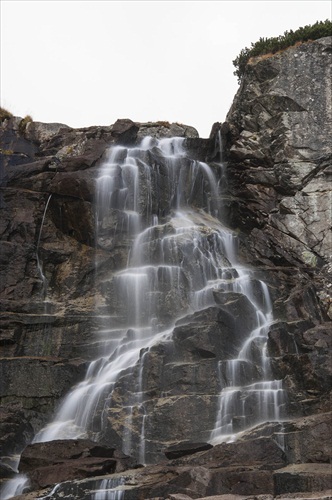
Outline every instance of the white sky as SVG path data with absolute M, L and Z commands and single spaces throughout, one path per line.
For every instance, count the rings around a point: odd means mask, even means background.
M 73 127 L 112 124 L 119 118 L 129 118 L 135 121 L 175 121 L 194 126 L 202 137 L 208 137 L 213 123 L 224 120 L 238 87 L 232 62 L 242 49 L 262 37 L 278 36 L 286 31 L 332 17 L 330 0 L 263 1 L 238 0 L 226 1 L 138 1 L 74 1 L 29 1 L 1 0 L 1 105 L 19 116 L 31 115 L 35 121 L 65 123 Z

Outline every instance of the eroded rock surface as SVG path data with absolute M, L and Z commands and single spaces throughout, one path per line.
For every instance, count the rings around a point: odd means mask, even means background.
M 151 132 L 160 137 L 177 135 L 192 137 L 198 136 L 194 128 L 177 124 L 161 123 L 137 124 L 129 120 L 120 120 L 107 127 L 93 127 L 76 130 L 61 124 L 47 124 L 28 122 L 22 130 L 20 117 L 2 121 L 0 130 L 1 144 L 1 183 L 0 200 L 1 212 L 0 285 L 1 307 L 0 313 L 1 399 L 3 420 L 6 430 L 2 437 L 4 462 L 13 463 L 9 453 L 18 453 L 53 412 L 59 399 L 78 381 L 83 378 L 87 361 L 95 358 L 99 349 L 98 343 L 92 341 L 101 322 L 96 313 L 96 298 L 99 294 L 98 275 L 103 276 L 105 269 L 120 269 L 127 254 L 126 243 L 119 243 L 111 252 L 95 245 L 95 210 L 96 180 L 105 149 L 114 144 L 133 145 Z M 19 423 L 15 423 L 19 414 L 25 415 Z M 27 372 L 31 381 L 26 388 Z
M 229 188 L 232 198 L 228 205 L 233 224 L 245 233 L 241 248 L 245 259 L 264 271 L 274 302 L 275 317 L 282 323 L 273 326 L 270 333 L 269 349 L 274 358 L 275 371 L 287 382 L 293 411 L 297 414 L 329 410 L 328 395 L 331 385 L 331 367 L 327 337 L 331 335 L 331 261 L 332 241 L 330 232 L 331 222 L 331 105 L 331 80 L 330 76 L 331 38 L 327 37 L 290 48 L 270 57 L 254 57 L 248 64 L 245 76 L 224 124 L 221 128 L 228 162 Z

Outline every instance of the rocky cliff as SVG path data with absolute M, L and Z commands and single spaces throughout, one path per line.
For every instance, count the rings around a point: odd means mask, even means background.
M 223 127 L 229 171 L 230 218 L 243 234 L 243 252 L 254 266 L 264 269 L 266 279 L 270 280 L 276 317 L 281 321 L 270 335 L 270 349 L 279 360 L 275 366 L 297 391 L 296 402 L 304 413 L 310 412 L 310 408 L 328 408 L 326 391 L 329 383 L 329 359 L 323 351 L 316 350 L 319 344 L 327 348 L 328 336 L 327 330 L 332 316 L 331 303 L 331 143 L 331 39 L 326 38 L 313 42 L 304 43 L 272 57 L 254 58 L 248 65 L 245 77 Z M 294 368 L 292 353 L 299 361 L 298 368 Z M 313 366 L 323 369 L 320 376 Z M 303 402 L 299 397 L 303 389 Z M 290 341 L 285 345 L 286 337 Z
M 199 139 L 194 129 L 178 124 L 159 123 L 141 124 L 122 119 L 110 126 L 75 130 L 60 124 L 23 123 L 20 118 L 5 119 L 1 124 L 1 279 L 0 284 L 1 306 L 1 406 L 0 410 L 2 475 L 9 478 L 16 459 L 24 448 L 19 471 L 29 473 L 34 491 L 65 482 L 49 498 L 92 498 L 101 478 L 105 488 L 125 487 L 125 498 L 202 498 L 213 495 L 268 495 L 296 495 L 298 499 L 306 491 L 323 491 L 315 494 L 327 499 L 330 485 L 329 456 L 331 365 L 331 221 L 331 51 L 330 37 L 292 47 L 280 53 L 251 60 L 225 123 L 213 125 L 210 139 Z M 83 379 L 90 361 L 99 354 L 98 330 L 105 329 L 114 304 L 112 286 L 105 282 L 105 275 L 118 272 L 126 266 L 130 243 L 114 214 L 106 223 L 117 228 L 116 238 L 96 237 L 96 185 L 101 166 L 111 145 L 135 146 L 146 137 L 184 137 L 188 155 L 209 165 L 223 179 L 222 208 L 232 231 L 238 235 L 240 261 L 255 272 L 254 287 L 263 279 L 272 298 L 274 322 L 269 327 L 267 347 L 274 379 L 282 380 L 287 397 L 282 417 L 285 422 L 266 422 L 241 435 L 235 443 L 207 444 L 214 423 L 219 391 L 219 367 L 236 352 L 249 330 L 254 312 L 243 296 L 215 290 L 213 306 L 194 313 L 174 327 L 172 349 L 162 341 L 141 354 L 145 407 L 149 413 L 149 448 L 154 465 L 134 468 L 140 457 L 131 460 L 118 450 L 129 425 L 125 415 L 126 399 L 133 392 L 127 372 L 118 380 L 113 396 L 115 403 L 99 446 L 89 441 L 38 443 L 27 446 L 36 434 L 51 418 L 58 404 L 72 386 Z M 167 182 L 163 183 L 148 201 L 170 232 L 177 231 L 167 219 Z M 130 423 L 133 448 L 138 447 L 143 415 L 136 413 Z M 164 323 L 179 304 L 170 298 L 161 305 Z M 197 206 L 206 204 L 205 194 L 197 187 L 193 197 Z M 153 155 L 154 169 L 165 173 L 165 161 Z M 146 193 L 143 189 L 141 205 L 145 207 Z M 181 251 L 189 244 L 183 241 Z

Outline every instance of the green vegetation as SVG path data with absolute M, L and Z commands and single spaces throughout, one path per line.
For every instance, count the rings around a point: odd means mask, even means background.
M 0 123 L 6 119 L 8 119 L 12 117 L 14 115 L 4 108 L 0 107 Z
M 244 74 L 246 66 L 250 58 L 266 54 L 272 54 L 285 49 L 298 43 L 315 40 L 327 36 L 332 36 L 332 22 L 328 19 L 324 21 L 318 21 L 314 24 L 301 27 L 295 31 L 285 31 L 284 34 L 277 37 L 267 38 L 261 38 L 256 43 L 252 43 L 250 48 L 246 48 L 242 49 L 238 57 L 232 62 L 236 69 L 234 73 L 238 78 L 238 82 L 240 83 Z

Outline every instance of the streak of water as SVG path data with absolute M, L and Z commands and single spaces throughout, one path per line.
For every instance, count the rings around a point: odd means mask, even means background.
M 42 233 L 44 223 L 47 211 L 52 195 L 53 194 L 50 194 L 45 205 L 39 232 L 38 237 L 36 248 L 36 250 L 37 268 L 41 278 L 42 282 L 42 294 L 43 300 L 45 300 L 47 292 L 47 280 L 44 274 L 43 269 L 42 261 L 40 255 L 39 248 L 40 250 L 40 244 Z
M 19 495 L 23 494 L 28 488 L 30 484 L 28 477 L 24 474 L 19 474 L 14 478 L 9 480 L 3 484 L 0 489 L 0 496 L 1 500 L 6 500 Z

